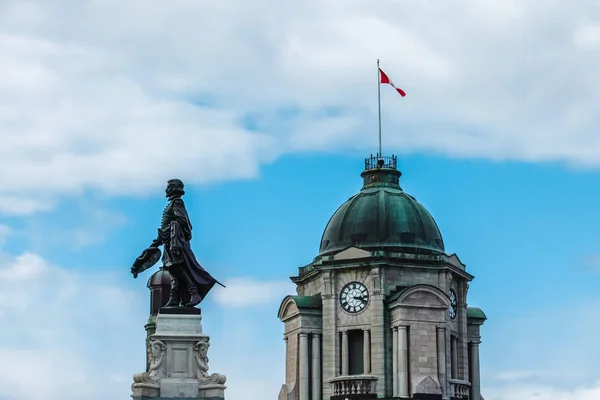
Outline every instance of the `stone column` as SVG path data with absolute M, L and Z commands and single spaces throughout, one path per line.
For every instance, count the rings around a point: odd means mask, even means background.
M 321 400 L 321 342 L 319 334 L 313 334 L 312 337 L 312 400 Z
M 471 352 L 470 355 L 470 359 L 471 371 L 472 375 L 470 379 L 471 385 L 471 400 L 481 400 L 480 387 L 480 377 L 479 354 L 479 346 L 480 342 L 470 342 L 469 344 Z
M 367 328 L 364 331 L 364 337 L 363 358 L 364 370 L 364 374 L 370 374 L 371 370 L 371 355 L 370 353 L 371 349 L 370 336 L 370 332 Z
M 446 349 L 445 332 L 445 328 L 441 327 L 437 327 L 437 354 L 438 376 L 438 380 L 441 387 L 443 397 L 445 397 L 447 388 L 446 373 Z
M 342 357 L 341 364 L 342 362 L 341 375 L 346 377 L 349 373 L 349 358 L 348 335 L 347 331 L 343 331 L 342 334 Z
M 300 333 L 299 336 L 299 400 L 309 400 L 309 366 L 308 343 L 308 335 L 305 333 Z
M 408 327 L 404 326 L 399 326 L 398 329 L 398 396 L 409 396 L 408 378 L 409 370 L 408 339 Z
M 396 396 L 398 393 L 398 328 L 393 326 L 392 339 L 392 346 L 393 350 L 392 361 L 392 368 L 393 396 Z

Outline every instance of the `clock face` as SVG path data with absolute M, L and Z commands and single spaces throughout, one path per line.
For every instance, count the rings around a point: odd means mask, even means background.
M 367 307 L 369 300 L 369 294 L 367 289 L 362 283 L 356 282 L 352 282 L 344 286 L 340 294 L 340 301 L 342 308 L 346 311 L 350 313 L 357 313 L 363 310 Z
M 449 292 L 450 303 L 449 314 L 450 318 L 453 320 L 455 319 L 457 312 L 457 302 L 456 295 L 453 289 L 450 289 Z

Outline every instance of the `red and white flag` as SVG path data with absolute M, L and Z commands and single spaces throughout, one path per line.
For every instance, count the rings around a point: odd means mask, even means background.
M 384 84 L 388 84 L 394 88 L 402 97 L 406 96 L 406 93 L 400 88 L 396 87 L 385 73 L 379 67 L 380 77 L 380 83 Z

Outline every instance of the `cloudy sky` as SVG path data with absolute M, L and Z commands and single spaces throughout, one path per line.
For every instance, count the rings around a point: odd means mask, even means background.
M 284 378 L 283 327 L 276 317 L 280 300 L 295 289 L 287 278 L 315 257 L 323 228 L 336 208 L 359 189 L 362 158 L 377 149 L 376 60 L 408 97 L 400 98 L 390 87 L 382 87 L 384 152 L 399 154 L 403 188 L 427 207 L 439 223 L 448 251 L 457 253 L 476 277 L 470 289 L 470 305 L 482 307 L 488 315 L 481 350 L 483 394 L 487 400 L 600 400 L 600 347 L 596 338 L 600 325 L 600 215 L 596 201 L 600 193 L 600 10 L 595 1 L 521 0 L 476 1 L 306 0 L 300 2 L 175 0 L 0 0 L 0 400 L 52 400 L 128 398 L 132 374 L 144 370 L 144 326 L 148 313 L 147 273 L 134 281 L 128 271 L 132 261 L 153 238 L 164 205 L 163 190 L 166 179 L 179 176 L 189 187 L 186 203 L 195 227 L 193 246 L 202 264 L 228 287 L 215 289 L 203 305 L 205 331 L 212 336 L 211 369 L 228 375 L 227 398 L 255 400 L 276 397 Z

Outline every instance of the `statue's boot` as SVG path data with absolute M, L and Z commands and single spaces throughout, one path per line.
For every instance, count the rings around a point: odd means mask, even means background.
M 194 307 L 200 303 L 203 299 L 200 295 L 199 295 L 197 286 L 196 286 L 188 276 L 186 276 L 186 282 L 188 291 L 190 295 L 190 299 L 188 303 L 185 304 L 186 307 Z
M 170 296 L 169 300 L 165 306 L 166 307 L 176 307 L 180 306 L 180 284 L 179 279 L 172 275 L 171 278 L 171 285 Z
M 203 299 L 202 298 L 198 293 L 191 293 L 190 296 L 191 296 L 190 301 L 184 306 L 189 307 L 194 307 L 199 304 L 200 304 Z

